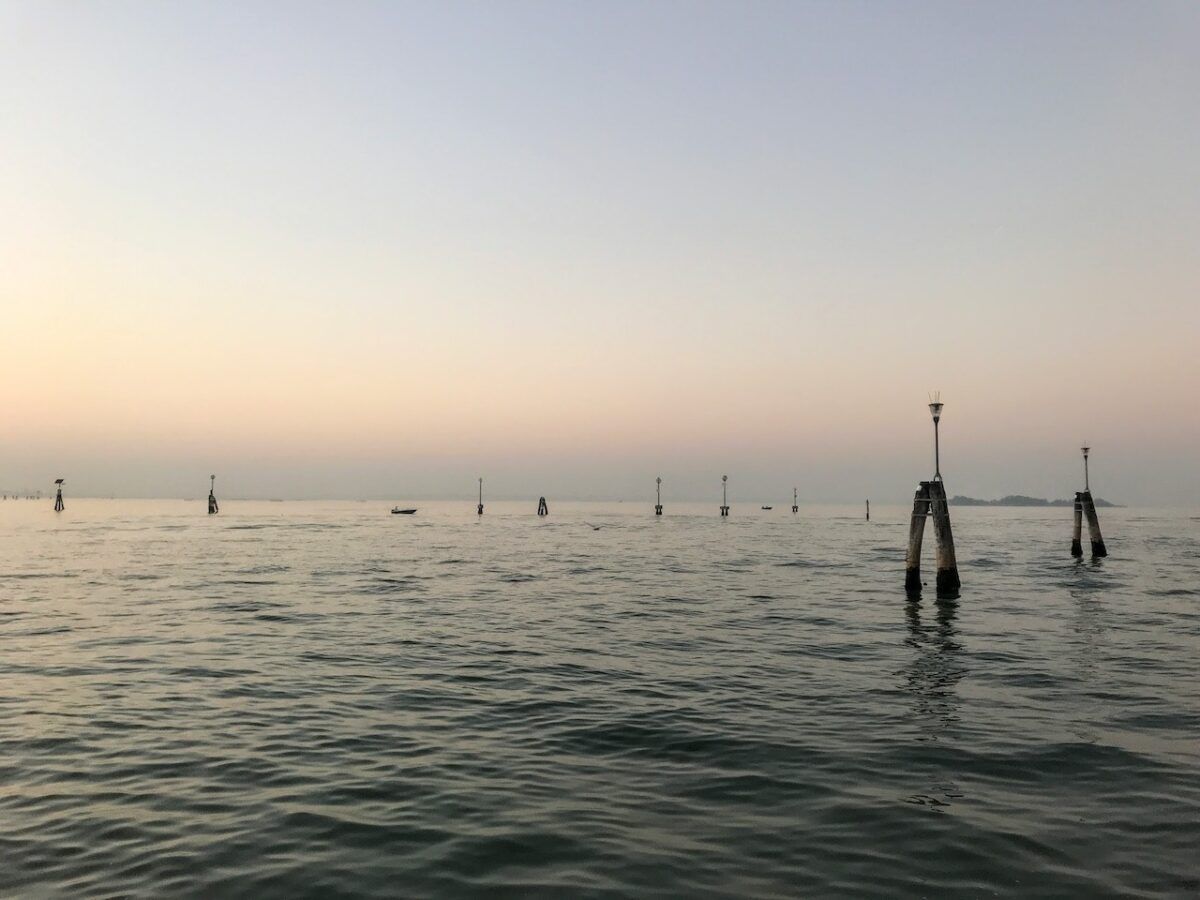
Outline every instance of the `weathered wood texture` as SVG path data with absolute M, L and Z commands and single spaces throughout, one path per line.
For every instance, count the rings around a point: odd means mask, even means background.
M 1087 520 L 1092 555 L 1096 557 L 1103 557 L 1107 556 L 1106 546 L 1101 533 L 1093 498 L 1089 489 L 1081 493 L 1081 499 L 1084 515 Z
M 1081 496 L 1081 492 L 1076 492 L 1074 506 L 1073 537 L 1071 547 L 1071 554 L 1075 557 L 1081 557 L 1083 553 L 1081 541 L 1082 533 L 1082 528 L 1083 510 Z
M 919 593 L 922 587 L 920 571 L 921 549 L 926 520 L 928 518 L 930 505 L 928 482 L 922 482 L 915 493 L 906 558 L 906 567 L 905 590 L 910 593 Z
M 937 592 L 938 596 L 956 596 L 961 586 L 957 565 L 948 507 L 948 501 L 943 482 L 939 481 L 929 482 L 930 506 L 936 540 Z

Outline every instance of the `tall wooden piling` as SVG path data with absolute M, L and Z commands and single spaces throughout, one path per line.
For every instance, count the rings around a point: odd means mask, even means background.
M 920 564 L 923 535 L 930 508 L 929 482 L 922 482 L 915 493 L 906 558 L 906 567 L 905 590 L 910 594 L 919 594 L 922 586 L 920 571 Z
M 1106 546 L 1101 533 L 1095 506 L 1090 490 L 1085 490 L 1080 497 L 1083 513 L 1087 520 L 1092 556 L 1097 557 L 1107 557 Z
M 478 482 L 479 493 L 478 496 L 477 515 L 482 516 L 484 512 L 484 505 L 482 499 L 482 489 L 483 481 L 482 477 L 479 477 Z
M 794 486 L 793 493 L 793 500 L 792 511 L 794 514 L 798 513 L 798 489 Z
M 537 516 L 548 516 L 548 507 L 546 499 L 543 495 L 539 500 L 537 511 Z
M 937 480 L 930 483 L 930 510 L 933 520 L 936 543 L 936 590 L 939 597 L 956 596 L 960 590 L 961 584 L 958 571 L 948 508 L 948 501 L 943 482 Z
M 215 474 L 210 475 L 210 493 L 208 499 L 208 514 L 213 515 L 219 513 L 219 507 L 215 495 Z
M 866 501 L 866 521 L 870 521 L 870 502 L 868 498 Z
M 663 506 L 661 500 L 661 489 L 662 479 L 660 476 L 656 478 L 656 496 L 655 515 L 659 516 L 663 515 Z
M 1071 547 L 1071 554 L 1075 557 L 1081 557 L 1083 553 L 1081 541 L 1082 531 L 1083 508 L 1082 501 L 1082 492 L 1076 492 L 1075 496 L 1073 514 L 1074 512 L 1073 535 Z
M 720 515 L 723 517 L 728 517 L 730 508 L 727 501 L 727 484 L 728 476 L 723 474 L 722 479 L 723 500 L 720 509 Z
M 62 493 L 62 484 L 64 483 L 64 479 L 60 478 L 55 481 L 57 487 L 55 504 L 54 509 L 55 512 L 62 512 L 65 508 Z

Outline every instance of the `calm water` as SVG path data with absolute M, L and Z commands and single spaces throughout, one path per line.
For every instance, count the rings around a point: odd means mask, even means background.
M 744 503 L 722 522 L 714 504 L 670 506 L 658 522 L 645 504 L 558 504 L 539 522 L 532 503 L 492 504 L 479 522 L 470 503 L 424 504 L 415 518 L 389 517 L 386 504 L 225 503 L 218 518 L 195 503 L 72 500 L 58 517 L 47 500 L 0 503 L 0 894 L 271 896 L 1052 896 L 1195 896 L 1200 889 L 1200 518 L 1180 511 L 1100 510 L 1111 557 L 1078 563 L 1068 556 L 1071 510 L 953 509 L 964 591 L 958 603 L 907 603 L 903 591 L 904 510 L 878 507 L 868 525 L 857 508 L 762 512 Z

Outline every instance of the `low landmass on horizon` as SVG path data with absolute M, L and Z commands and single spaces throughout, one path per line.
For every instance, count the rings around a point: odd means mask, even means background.
M 1049 500 L 1021 495 L 1007 495 L 997 500 L 987 500 L 957 495 L 949 501 L 951 505 L 966 506 L 1040 507 L 1072 507 L 1075 500 L 1058 499 Z M 1100 498 L 1095 498 L 1094 502 L 1096 507 L 1109 508 L 1120 508 L 1120 505 Z

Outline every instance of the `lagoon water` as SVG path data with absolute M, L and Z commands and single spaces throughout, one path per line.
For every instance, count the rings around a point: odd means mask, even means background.
M 906 509 L 878 507 L 867 524 L 858 509 L 735 505 L 724 522 L 713 504 L 672 504 L 658 521 L 647 504 L 558 504 L 540 521 L 532 503 L 491 503 L 478 521 L 471 501 L 423 504 L 415 517 L 389 516 L 387 503 L 223 502 L 221 516 L 206 517 L 203 502 L 69 500 L 59 516 L 49 500 L 0 503 L 0 894 L 283 897 L 376 896 L 764 897 L 1197 896 L 1200 881 L 1200 517 L 1184 511 L 1100 510 L 1110 557 L 1076 562 L 1069 555 L 1071 509 L 952 509 L 964 588 L 958 602 L 907 601 L 902 589 Z

